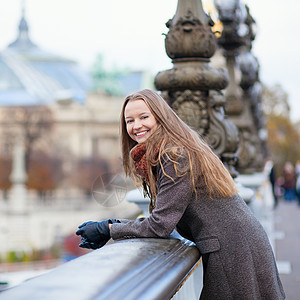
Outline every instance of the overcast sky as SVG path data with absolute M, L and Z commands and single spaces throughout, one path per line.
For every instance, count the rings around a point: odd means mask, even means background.
M 98 53 L 102 53 L 108 66 L 127 67 L 131 69 L 148 69 L 154 74 L 161 70 L 172 67 L 170 60 L 165 53 L 163 33 L 168 33 L 165 23 L 174 16 L 178 0 L 43 0 L 26 0 L 26 15 L 32 41 L 45 50 L 76 60 L 86 69 L 90 67 Z M 260 62 L 261 68 L 260 78 L 262 82 L 268 85 L 281 84 L 288 93 L 291 107 L 291 116 L 293 121 L 300 120 L 300 102 L 298 89 L 300 76 L 300 36 L 299 32 L 300 24 L 300 0 L 249 0 L 244 2 L 249 5 L 252 15 L 256 20 L 258 28 L 258 33 L 253 45 L 253 52 Z M 18 26 L 21 14 L 21 6 L 22 0 L 0 0 L 0 51 L 16 38 Z

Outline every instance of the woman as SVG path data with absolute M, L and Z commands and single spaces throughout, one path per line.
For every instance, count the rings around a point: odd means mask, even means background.
M 133 179 L 137 185 L 142 185 L 145 193 L 151 198 L 149 218 L 132 221 L 109 220 L 101 222 L 89 222 L 82 224 L 77 232 L 83 238 L 80 246 L 93 249 L 101 247 L 110 239 L 146 237 L 168 237 L 175 228 L 184 237 L 194 242 L 202 255 L 204 272 L 204 283 L 200 299 L 285 299 L 284 292 L 280 281 L 273 254 L 266 233 L 238 194 L 233 180 L 220 160 L 200 137 L 180 119 L 158 94 L 150 90 L 144 90 L 126 97 L 123 107 L 121 118 L 121 131 L 123 162 L 125 173 Z

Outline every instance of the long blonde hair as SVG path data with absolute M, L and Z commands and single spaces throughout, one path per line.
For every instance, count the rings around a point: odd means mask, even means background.
M 157 193 L 155 175 L 152 167 L 158 164 L 162 165 L 161 157 L 165 154 L 176 163 L 175 158 L 181 155 L 183 148 L 188 160 L 188 165 L 183 172 L 189 170 L 191 182 L 197 196 L 196 188 L 198 180 L 204 180 L 207 187 L 210 198 L 215 196 L 228 197 L 238 192 L 237 191 L 235 184 L 230 174 L 216 154 L 212 150 L 206 142 L 195 131 L 182 121 L 159 94 L 149 89 L 146 89 L 127 96 L 124 102 L 121 114 L 121 138 L 122 158 L 125 174 L 133 179 L 136 184 L 143 185 L 145 190 L 145 183 L 140 176 L 136 174 L 131 157 L 130 152 L 138 143 L 129 137 L 127 132 L 124 114 L 125 108 L 129 101 L 141 99 L 146 103 L 158 123 L 158 127 L 145 142 L 146 146 L 147 172 L 148 171 L 149 182 L 147 188 L 151 200 L 155 202 Z M 158 146 L 159 145 L 158 155 L 156 155 Z

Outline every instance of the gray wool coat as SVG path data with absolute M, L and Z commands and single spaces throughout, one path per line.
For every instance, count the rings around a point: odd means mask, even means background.
M 156 206 L 152 213 L 148 218 L 111 224 L 111 235 L 112 239 L 147 237 L 168 237 L 175 228 L 184 237 L 194 242 L 201 253 L 204 271 L 203 282 L 203 288 L 200 299 L 223 300 L 267 300 L 286 299 L 279 276 L 271 246 L 263 228 L 238 194 L 228 198 L 220 198 L 210 199 L 205 184 L 200 182 L 197 188 L 197 200 L 189 181 L 188 174 L 181 177 L 176 177 L 173 163 L 166 159 L 163 164 L 164 172 L 174 178 L 174 182 L 164 174 L 159 166 L 157 183 L 158 191 Z

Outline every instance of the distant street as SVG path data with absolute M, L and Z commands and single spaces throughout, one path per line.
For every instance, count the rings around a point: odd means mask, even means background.
M 276 259 L 278 263 L 281 278 L 285 291 L 287 300 L 300 300 L 300 207 L 298 206 L 296 201 L 292 202 L 286 202 L 282 199 L 274 212 L 275 229 L 276 241 L 275 239 L 276 250 Z

